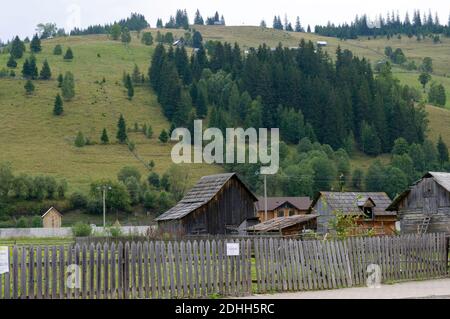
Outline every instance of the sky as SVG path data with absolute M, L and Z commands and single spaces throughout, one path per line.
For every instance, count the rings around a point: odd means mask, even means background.
M 269 0 L 158 0 L 18 0 L 14 1 L 3 1 L 0 11 L 0 39 L 6 41 L 16 35 L 23 37 L 32 35 L 38 23 L 52 22 L 67 30 L 76 27 L 85 27 L 95 24 L 103 24 L 113 22 L 129 16 L 131 12 L 137 12 L 145 15 L 151 26 L 155 26 L 157 18 L 161 17 L 164 22 L 179 8 L 186 9 L 192 23 L 197 7 L 205 18 L 211 16 L 217 11 L 224 15 L 227 25 L 258 25 L 263 18 L 270 26 L 274 15 L 280 15 L 283 21 L 286 13 L 291 22 L 295 21 L 296 15 L 300 17 L 303 26 L 325 24 L 329 21 L 336 23 L 349 22 L 353 20 L 356 15 L 366 13 L 373 19 L 379 14 L 385 15 L 392 10 L 399 11 L 402 20 L 407 10 L 411 14 L 416 9 L 427 12 L 431 10 L 433 14 L 437 11 L 441 22 L 447 23 L 450 11 L 450 6 L 448 0 L 380 0 L 374 1 L 352 0 Z

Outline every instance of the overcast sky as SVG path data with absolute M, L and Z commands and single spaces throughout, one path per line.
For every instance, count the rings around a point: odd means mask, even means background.
M 186 8 L 192 23 L 195 10 L 199 8 L 204 18 L 213 15 L 216 10 L 223 14 L 228 25 L 259 25 L 260 21 L 264 18 L 270 26 L 275 13 L 283 18 L 286 13 L 289 19 L 294 23 L 296 15 L 300 16 L 303 26 L 325 24 L 329 21 L 337 23 L 352 21 L 357 14 L 367 13 L 372 18 L 381 13 L 385 15 L 387 11 L 398 10 L 402 18 L 407 10 L 411 15 L 414 9 L 419 9 L 423 12 L 438 12 L 441 22 L 447 23 L 450 9 L 449 0 L 380 0 L 374 1 L 348 0 L 231 0 L 118 0 L 17 0 L 15 1 L 2 1 L 0 12 L 0 39 L 5 41 L 17 34 L 23 37 L 33 33 L 37 24 L 43 22 L 53 22 L 67 30 L 75 26 L 84 27 L 94 24 L 102 24 L 115 21 L 128 16 L 132 11 L 144 14 L 152 26 L 156 25 L 156 20 L 159 16 L 166 22 L 169 16 L 174 14 L 177 8 Z

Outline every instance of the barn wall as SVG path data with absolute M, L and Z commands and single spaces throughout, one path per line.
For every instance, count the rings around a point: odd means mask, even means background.
M 317 220 L 317 232 L 320 233 L 327 233 L 329 230 L 329 221 L 335 217 L 332 210 L 328 204 L 321 197 L 317 202 L 313 209 L 312 213 L 318 215 Z
M 182 226 L 185 233 L 189 234 L 201 232 L 211 234 L 226 234 L 226 225 L 237 227 L 241 225 L 246 219 L 256 217 L 255 205 L 254 204 L 255 199 L 253 197 L 235 176 L 227 182 L 219 193 L 209 202 L 184 218 L 182 220 Z
M 421 225 L 423 220 L 426 216 L 430 216 L 432 218 L 427 232 L 450 232 L 450 193 L 434 181 L 433 178 L 425 178 L 415 185 L 399 205 L 399 215 L 401 223 L 401 231 L 405 233 L 416 233 Z

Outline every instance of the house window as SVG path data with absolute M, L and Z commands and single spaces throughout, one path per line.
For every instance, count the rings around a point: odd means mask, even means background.
M 284 217 L 284 211 L 283 210 L 279 210 L 278 213 L 278 217 Z
M 366 219 L 373 219 L 373 209 L 370 207 L 364 207 L 364 210 L 363 211 Z
M 294 216 L 295 215 L 295 211 L 291 210 L 289 212 L 289 216 Z

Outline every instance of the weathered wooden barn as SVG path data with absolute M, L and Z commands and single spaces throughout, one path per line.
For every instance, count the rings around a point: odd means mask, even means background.
M 390 235 L 395 233 L 396 229 L 395 224 L 397 221 L 397 216 L 396 212 L 386 210 L 392 202 L 386 193 L 382 192 L 320 192 L 315 198 L 311 205 L 310 212 L 318 215 L 317 220 L 317 233 L 327 233 L 331 231 L 330 226 L 330 221 L 336 217 L 336 213 L 340 213 L 346 215 L 358 216 L 357 223 L 359 229 L 355 229 L 354 232 L 356 234 L 360 231 L 364 231 L 370 229 L 374 230 L 377 235 Z
M 183 235 L 206 234 L 217 235 L 236 234 L 257 223 L 255 204 L 257 198 L 249 189 L 238 177 L 235 173 L 231 173 L 202 177 L 199 181 L 177 205 L 157 218 L 158 226 L 161 231 Z
M 316 230 L 316 225 L 317 215 L 308 214 L 310 215 L 296 215 L 285 217 L 277 217 L 266 221 L 251 227 L 247 229 L 249 233 L 264 234 L 277 234 L 285 236 L 292 236 L 301 234 L 304 230 Z
M 265 215 L 265 201 L 264 197 L 260 197 L 256 204 L 256 208 L 260 223 L 271 219 L 279 217 L 286 217 L 298 215 L 303 215 L 307 214 L 312 200 L 308 197 L 267 197 L 267 218 Z
M 388 208 L 388 210 L 398 212 L 400 220 L 401 233 L 450 232 L 450 173 L 434 172 L 429 172 L 423 176 L 423 178 L 412 185 L 411 188 L 395 198 L 393 202 Z

